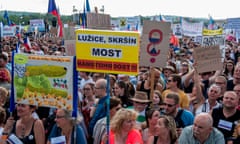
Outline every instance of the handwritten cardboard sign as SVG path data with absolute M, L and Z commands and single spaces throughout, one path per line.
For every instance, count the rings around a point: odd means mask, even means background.
M 193 54 L 194 58 L 197 63 L 197 68 L 199 73 L 206 72 L 208 72 L 222 69 L 223 68 L 223 64 L 221 60 L 221 54 L 219 46 L 209 46 L 207 47 L 200 47 L 194 48 L 194 52 Z

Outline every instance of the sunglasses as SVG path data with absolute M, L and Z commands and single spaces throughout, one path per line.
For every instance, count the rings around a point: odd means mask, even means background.
M 60 116 L 56 115 L 56 119 L 66 118 L 64 117 L 66 116 Z
M 172 82 L 174 80 L 167 80 L 167 82 Z
M 17 104 L 18 107 L 25 107 L 27 105 L 25 104 Z
M 145 103 L 134 101 L 134 103 L 139 104 L 143 104 L 141 105 L 145 104 L 147 103 Z
M 171 104 L 163 103 L 164 106 L 171 107 L 175 106 L 177 104 Z

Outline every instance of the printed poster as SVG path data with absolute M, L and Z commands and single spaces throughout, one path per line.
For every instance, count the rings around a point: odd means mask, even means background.
M 21 103 L 33 105 L 59 108 L 63 109 L 72 110 L 73 92 L 73 57 L 61 56 L 57 57 L 49 56 L 44 56 L 21 54 L 15 54 L 14 59 L 14 81 L 15 103 Z

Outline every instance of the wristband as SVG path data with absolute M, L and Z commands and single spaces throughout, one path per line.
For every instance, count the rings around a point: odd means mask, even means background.
M 3 132 L 2 135 L 8 135 L 8 133 L 7 132 Z

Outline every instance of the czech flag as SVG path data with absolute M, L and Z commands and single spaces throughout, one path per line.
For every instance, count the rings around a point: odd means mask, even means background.
M 214 23 L 215 23 L 212 17 L 213 16 L 209 16 L 208 29 L 213 30 L 214 30 Z
M 30 52 L 31 48 L 31 44 L 29 39 L 30 38 L 26 37 L 23 39 L 24 43 L 23 42 L 26 52 Z
M 49 0 L 48 11 L 48 13 L 50 13 L 55 16 L 57 17 L 59 27 L 59 31 L 58 35 L 59 37 L 63 37 L 63 25 L 59 14 L 55 3 L 55 0 Z

